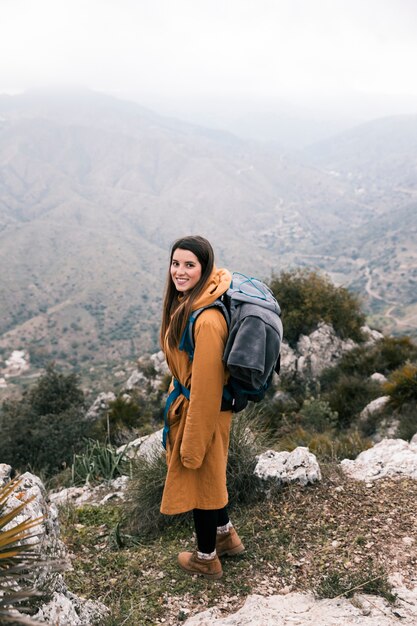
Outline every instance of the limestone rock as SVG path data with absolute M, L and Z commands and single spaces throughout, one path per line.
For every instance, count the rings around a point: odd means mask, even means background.
M 29 356 L 28 352 L 23 350 L 14 350 L 9 357 L 5 362 L 5 367 L 2 372 L 4 378 L 15 377 L 19 376 L 26 372 L 30 369 Z
M 156 454 L 163 452 L 162 441 L 162 429 L 161 429 L 151 434 L 141 437 L 121 446 L 117 449 L 117 453 L 120 453 L 127 448 L 126 455 L 130 458 L 137 458 L 142 456 L 146 458 L 149 458 Z
M 382 385 L 383 384 L 388 380 L 383 374 L 376 372 L 370 376 L 370 380 L 374 382 L 376 382 Z
M 129 479 L 127 476 L 121 476 L 106 483 L 103 483 L 94 487 L 87 485 L 80 487 L 70 487 L 58 490 L 50 493 L 49 498 L 52 503 L 56 505 L 66 504 L 70 503 L 77 507 L 83 506 L 84 504 L 97 505 L 102 505 L 112 499 L 123 500 L 126 486 Z
M 295 373 L 297 369 L 297 356 L 294 350 L 284 341 L 281 347 L 281 373 L 289 374 L 290 373 Z
M 102 604 L 82 599 L 69 592 L 60 573 L 52 570 L 47 561 L 65 563 L 67 559 L 66 549 L 59 536 L 58 512 L 56 506 L 48 501 L 43 483 L 38 477 L 26 471 L 20 478 L 20 482 L 8 498 L 6 503 L 5 512 L 12 510 L 23 502 L 27 502 L 21 513 L 5 526 L 4 531 L 14 527 L 26 520 L 44 517 L 33 529 L 32 533 L 37 535 L 27 539 L 28 543 L 34 544 L 33 550 L 45 561 L 45 565 L 37 570 L 35 576 L 29 575 L 27 581 L 23 573 L 20 582 L 26 586 L 35 588 L 43 593 L 41 600 L 42 604 L 37 606 L 38 610 L 37 617 L 44 619 L 49 624 L 60 624 L 68 626 L 81 624 L 85 626 L 102 623 L 104 615 L 108 613 L 108 609 Z M 0 464 L 0 484 L 6 484 L 10 479 L 11 467 L 5 464 Z
M 354 348 L 356 344 L 351 340 L 344 341 L 337 336 L 331 325 L 320 322 L 317 329 L 308 336 L 302 335 L 297 344 L 296 351 L 299 356 L 297 362 L 297 371 L 303 378 L 317 378 L 324 369 L 330 366 L 335 365 L 344 353 Z
M 280 452 L 269 450 L 258 456 L 258 460 L 254 472 L 259 479 L 266 482 L 267 486 L 286 484 L 292 482 L 297 482 L 303 485 L 321 480 L 321 471 L 315 455 L 309 452 L 308 448 L 304 447 L 298 447 L 291 452 L 286 451 Z
M 334 626 L 338 623 L 342 626 L 392 626 L 400 621 L 406 625 L 415 625 L 417 621 L 417 588 L 411 591 L 403 587 L 397 590 L 398 596 L 398 602 L 393 606 L 381 597 L 357 594 L 351 599 L 341 598 L 317 600 L 312 594 L 292 592 L 284 595 L 275 595 L 268 597 L 253 595 L 249 596 L 242 608 L 235 613 L 225 617 L 221 616 L 220 610 L 212 608 L 190 618 L 184 622 L 184 626 L 287 626 L 291 624 L 295 626 Z
M 12 469 L 10 465 L 2 463 L 0 463 L 0 487 L 10 480 L 11 474 Z
M 117 398 L 113 392 L 101 392 L 97 397 L 93 404 L 91 405 L 86 414 L 86 419 L 93 421 L 97 420 L 104 412 L 108 410 L 110 403 L 114 401 Z
M 43 620 L 46 624 L 61 624 L 67 626 L 86 626 L 102 624 L 107 615 L 108 617 L 109 611 L 105 606 L 100 603 L 82 600 L 67 590 L 65 593 L 61 592 L 55 592 L 50 601 L 43 605 L 39 610 L 34 617 L 39 620 Z
M 374 329 L 372 329 L 368 326 L 366 325 L 361 327 L 361 331 L 362 333 L 365 338 L 366 342 L 367 345 L 371 345 L 384 338 L 384 335 L 380 332 Z
M 417 479 L 417 442 L 409 443 L 400 439 L 384 439 L 371 448 L 360 453 L 355 460 L 344 459 L 340 464 L 343 471 L 351 477 L 357 480 L 370 481 L 386 477 L 396 478 L 407 477 Z
M 417 432 L 412 438 L 410 441 L 410 444 L 417 446 Z
M 360 415 L 360 419 L 365 419 L 379 412 L 386 406 L 390 399 L 390 396 L 382 396 L 371 401 L 361 412 Z
M 169 371 L 163 351 L 156 352 L 149 357 L 144 357 L 138 360 L 138 369 L 132 373 L 125 385 L 124 390 L 128 392 L 135 390 L 147 396 L 150 393 L 159 391 L 164 377 Z

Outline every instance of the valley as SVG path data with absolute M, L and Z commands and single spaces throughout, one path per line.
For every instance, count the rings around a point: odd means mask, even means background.
M 0 96 L 0 261 L 2 270 L 0 312 L 0 373 L 13 350 L 27 350 L 34 373 L 51 360 L 84 374 L 90 382 L 158 348 L 159 319 L 170 242 L 185 233 L 201 233 L 214 242 L 218 265 L 266 279 L 284 269 L 307 266 L 328 274 L 334 282 L 350 288 L 360 295 L 370 323 L 387 332 L 417 334 L 417 252 L 415 244 L 417 232 L 417 117 L 379 119 L 292 155 L 272 145 L 243 140 L 226 132 L 215 131 L 157 115 L 133 103 L 86 91 L 64 98 L 29 93 L 18 96 Z

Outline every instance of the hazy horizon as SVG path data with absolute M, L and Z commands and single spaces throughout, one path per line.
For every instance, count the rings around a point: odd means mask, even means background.
M 321 123 L 326 120 L 337 129 L 379 117 L 400 114 L 417 114 L 417 83 L 412 79 L 417 51 L 417 4 L 409 0 L 368 1 L 318 0 L 313 3 L 303 0 L 229 0 L 225 2 L 178 0 L 175 5 L 167 0 L 100 0 L 74 0 L 71 4 L 61 0 L 39 0 L 35 4 L 21 0 L 0 0 L 2 18 L 0 26 L 0 56 L 6 63 L 0 64 L 0 93 L 14 93 L 45 86 L 56 88 L 85 87 L 136 102 L 165 115 L 262 138 L 264 121 L 272 128 L 275 117 Z

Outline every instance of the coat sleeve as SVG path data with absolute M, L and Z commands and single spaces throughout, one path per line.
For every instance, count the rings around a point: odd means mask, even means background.
M 187 414 L 180 452 L 182 464 L 189 469 L 198 469 L 202 463 L 214 434 L 216 424 L 220 411 L 222 394 L 225 376 L 225 371 L 222 358 L 227 335 L 227 325 L 220 310 L 208 309 L 197 318 L 194 337 L 195 343 L 194 359 L 192 365 L 190 401 Z

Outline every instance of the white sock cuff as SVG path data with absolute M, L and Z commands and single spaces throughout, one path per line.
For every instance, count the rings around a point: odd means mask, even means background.
M 224 534 L 230 531 L 231 528 L 233 528 L 233 524 L 229 521 L 226 525 L 217 527 L 217 533 L 220 534 Z
M 211 553 L 205 553 L 198 551 L 197 550 L 197 555 L 199 559 L 204 560 L 209 560 L 213 559 L 216 555 L 216 550 L 215 550 Z

